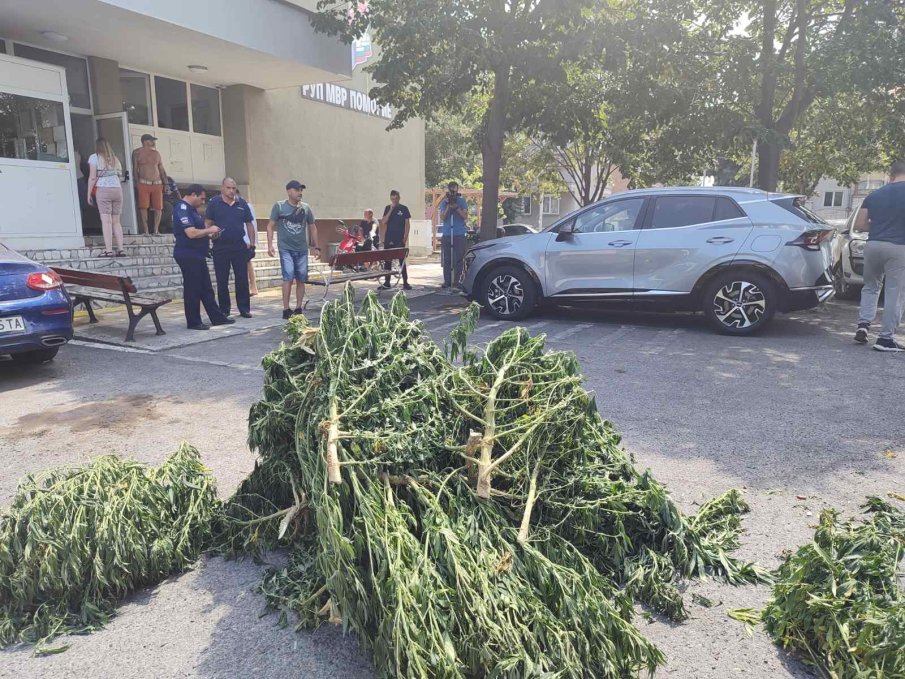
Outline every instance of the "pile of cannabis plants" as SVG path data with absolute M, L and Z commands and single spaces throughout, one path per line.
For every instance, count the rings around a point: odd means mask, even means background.
M 184 445 L 156 468 L 108 455 L 84 466 L 60 468 L 23 479 L 11 505 L 0 514 L 0 647 L 19 642 L 37 643 L 40 650 L 47 641 L 60 634 L 87 632 L 105 625 L 118 601 L 134 590 L 158 582 L 195 562 L 209 537 L 210 525 L 219 508 L 213 478 L 202 465 L 196 450 Z
M 823 511 L 813 542 L 788 555 L 777 572 L 772 598 L 761 616 L 768 632 L 782 646 L 799 652 L 806 661 L 820 669 L 825 676 L 837 679 L 862 677 L 900 679 L 905 677 L 905 573 L 902 568 L 905 554 L 905 512 L 878 498 L 869 498 L 866 505 L 867 517 L 863 522 L 840 522 L 836 510 Z
M 695 517 L 684 517 L 650 474 L 637 472 L 610 425 L 601 419 L 572 354 L 544 351 L 544 339 L 513 327 L 479 350 L 466 345 L 478 311 L 470 307 L 443 349 L 409 313 L 402 295 L 385 308 L 370 294 L 357 307 L 350 287 L 342 299 L 324 307 L 319 328 L 297 315 L 288 324 L 288 340 L 265 360 L 264 396 L 249 412 L 249 443 L 260 455 L 259 465 L 228 504 L 215 530 L 220 551 L 252 554 L 282 543 L 291 550 L 287 567 L 269 572 L 261 587 L 269 603 L 309 628 L 329 619 L 356 633 L 382 676 L 423 677 L 525 676 L 620 677 L 655 668 L 663 661 L 662 654 L 631 625 L 634 598 L 677 620 L 686 614 L 676 586 L 678 578 L 714 574 L 735 582 L 760 581 L 764 573 L 727 555 L 735 546 L 745 502 L 733 491 L 705 505 Z

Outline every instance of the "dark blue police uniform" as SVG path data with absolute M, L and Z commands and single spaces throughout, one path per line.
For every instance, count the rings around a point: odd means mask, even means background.
M 224 315 L 230 315 L 231 303 L 228 286 L 231 268 L 235 281 L 236 304 L 241 314 L 250 314 L 250 300 L 247 264 L 249 259 L 249 250 L 243 239 L 246 229 L 245 224 L 253 221 L 249 205 L 239 197 L 230 205 L 223 200 L 222 196 L 218 195 L 209 200 L 204 218 L 222 229 L 220 236 L 213 241 L 213 253 L 214 267 L 217 280 L 217 293 L 220 309 Z
M 205 229 L 204 220 L 196 209 L 183 200 L 178 200 L 173 212 L 173 231 L 175 238 L 174 257 L 182 272 L 184 283 L 184 310 L 188 327 L 202 325 L 200 306 L 203 305 L 212 323 L 220 324 L 227 320 L 215 300 L 206 259 L 211 240 L 207 237 L 192 239 L 185 234 L 185 228 Z

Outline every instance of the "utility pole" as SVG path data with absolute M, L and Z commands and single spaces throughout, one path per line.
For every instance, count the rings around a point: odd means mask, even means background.
M 755 171 L 756 158 L 758 143 L 755 137 L 752 147 L 751 162 L 750 172 L 749 187 L 754 187 Z
M 543 221 L 543 207 L 544 193 L 542 190 L 539 194 L 538 211 L 538 229 L 539 231 L 543 230 L 544 226 Z

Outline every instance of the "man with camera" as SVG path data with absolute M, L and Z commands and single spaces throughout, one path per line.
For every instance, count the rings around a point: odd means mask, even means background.
M 459 187 L 457 183 L 453 181 L 448 184 L 447 193 L 438 207 L 441 221 L 439 231 L 441 238 L 441 258 L 444 280 L 442 287 L 446 289 L 460 285 L 463 271 L 463 262 L 466 246 L 466 228 L 467 204 L 465 200 L 458 192 Z

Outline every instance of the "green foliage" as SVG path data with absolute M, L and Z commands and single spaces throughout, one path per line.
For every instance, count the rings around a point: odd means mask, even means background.
M 451 181 L 457 181 L 462 187 L 474 187 L 480 182 L 481 170 L 481 158 L 479 132 L 480 120 L 469 114 L 470 107 L 463 105 L 456 113 L 441 110 L 425 122 L 425 180 L 428 187 L 440 187 Z
M 262 544 L 247 538 L 249 522 L 258 520 L 272 545 L 276 523 L 291 548 L 289 565 L 269 571 L 261 590 L 286 623 L 291 613 L 302 627 L 318 626 L 326 615 L 357 634 L 381 676 L 622 677 L 658 667 L 664 657 L 631 623 L 633 596 L 680 620 L 685 614 L 676 586 L 677 578 L 712 573 L 737 583 L 762 580 L 763 573 L 726 555 L 736 545 L 740 514 L 748 509 L 735 492 L 704 506 L 696 517 L 684 517 L 649 474 L 639 474 L 619 446 L 619 436 L 598 416 L 593 396 L 584 390 L 574 355 L 544 350 L 544 340 L 516 327 L 481 348 L 465 345 L 477 317 L 470 308 L 442 352 L 420 323 L 411 321 L 402 295 L 384 309 L 372 293 L 356 306 L 350 287 L 342 299 L 324 307 L 319 328 L 311 328 L 301 316 L 290 321 L 288 341 L 265 361 L 266 397 L 252 407 L 249 439 L 262 456 L 261 469 L 274 457 L 287 464 L 274 480 L 274 497 L 258 486 L 255 493 L 272 501 L 266 508 L 236 497 L 228 547 Z
M 802 118 L 799 127 L 790 134 L 790 146 L 782 156 L 779 171 L 780 180 L 784 190 L 810 196 L 821 177 L 831 177 L 842 185 L 850 186 L 857 183 L 864 174 L 888 169 L 891 163 L 899 157 L 905 144 L 905 131 L 901 124 L 905 110 L 905 100 L 898 90 L 866 96 L 858 93 L 825 100 L 816 101 Z
M 194 564 L 208 539 L 210 523 L 219 506 L 214 481 L 195 450 L 185 444 L 156 468 L 110 456 L 102 457 L 85 466 L 60 468 L 23 479 L 11 506 L 0 515 L 0 647 L 19 642 L 38 644 L 39 648 L 59 634 L 88 632 L 102 627 L 113 614 L 116 604 L 134 590 L 157 582 Z
M 438 0 L 371 0 L 366 6 L 339 0 L 320 0 L 314 23 L 318 29 L 349 40 L 369 29 L 381 48 L 381 60 L 367 67 L 379 85 L 371 90 L 372 96 L 392 105 L 397 113 L 390 127 L 397 127 L 416 117 L 431 119 L 441 110 L 458 111 L 467 97 L 480 96 L 486 101 L 480 120 L 483 198 L 481 232 L 485 239 L 495 238 L 504 140 L 507 132 L 525 129 L 528 121 L 541 114 L 548 103 L 544 93 L 548 84 L 565 80 L 565 66 L 587 51 L 602 55 L 605 32 L 600 29 L 600 15 L 609 10 L 608 4 L 585 0 L 488 2 L 477 0 L 451 3 Z
M 440 111 L 425 124 L 425 175 L 427 186 L 444 188 L 448 181 L 456 181 L 464 188 L 483 188 L 481 146 L 481 118 L 487 99 L 479 95 L 464 98 L 462 107 L 456 111 Z M 566 189 L 556 159 L 550 150 L 541 146 L 526 133 L 514 132 L 507 136 L 503 149 L 500 173 L 500 189 L 524 195 L 539 191 L 549 194 L 558 194 Z
M 857 113 L 865 101 L 885 96 L 899 87 L 903 68 L 903 26 L 905 7 L 885 0 L 771 0 L 767 2 L 744 0 L 722 0 L 718 2 L 691 2 L 699 13 L 696 22 L 710 39 L 706 51 L 707 73 L 702 83 L 705 90 L 714 84 L 720 95 L 720 109 L 737 131 L 737 154 L 743 155 L 754 137 L 759 141 L 758 186 L 774 191 L 782 177 L 788 188 L 816 183 L 813 177 L 818 171 L 834 177 L 836 159 L 850 151 L 858 160 L 876 147 L 864 138 L 883 134 L 883 130 L 898 124 L 888 108 L 881 117 L 874 111 L 860 118 Z M 680 0 L 655 0 L 669 5 Z M 726 146 L 722 155 L 734 155 Z M 840 172 L 846 180 L 852 173 Z
M 762 614 L 766 629 L 778 644 L 803 654 L 805 659 L 833 679 L 864 677 L 905 677 L 905 594 L 902 587 L 902 560 L 905 553 L 905 513 L 878 498 L 869 498 L 865 508 L 869 514 L 864 522 L 839 522 L 837 512 L 831 509 L 822 512 L 813 542 L 788 555 L 778 570 L 771 600 Z

